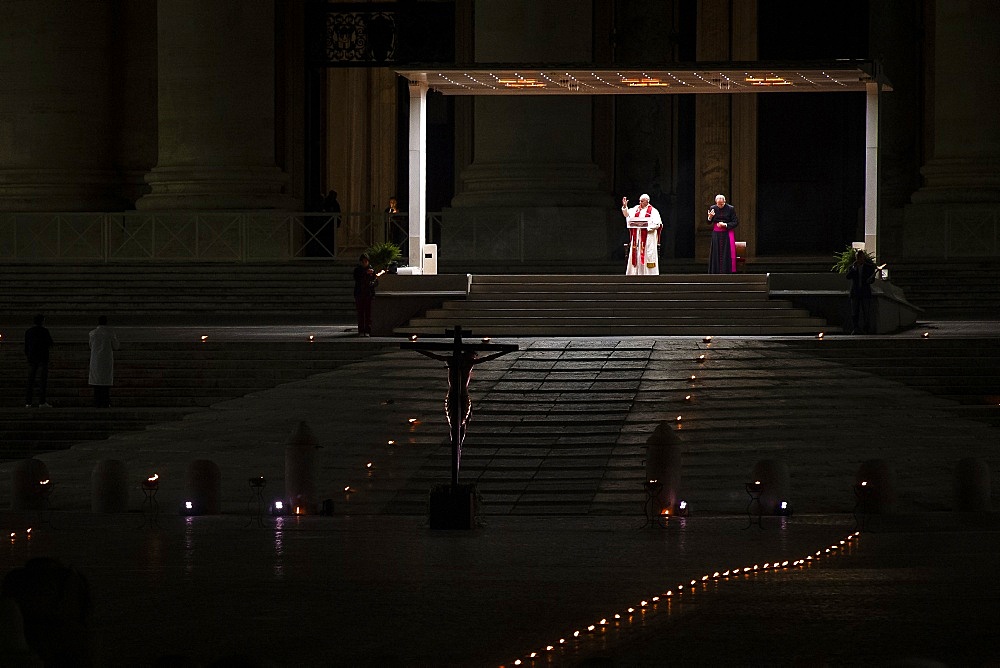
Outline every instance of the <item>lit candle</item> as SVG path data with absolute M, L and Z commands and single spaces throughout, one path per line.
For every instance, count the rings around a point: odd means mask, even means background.
M 822 340 L 824 337 L 824 332 L 819 332 L 816 336 L 816 338 Z
M 684 398 L 685 401 L 691 401 L 692 397 L 692 395 L 686 395 Z
M 415 342 L 418 340 L 418 336 L 415 334 L 414 334 L 410 336 L 410 340 L 411 342 Z
M 704 362 L 706 358 L 707 357 L 703 354 L 697 358 L 698 363 L 699 362 Z
M 706 336 L 703 338 L 703 342 L 706 343 L 711 343 L 712 341 L 712 336 Z
M 395 444 L 395 440 L 390 439 L 390 440 L 387 441 L 387 445 L 391 446 Z
M 207 341 L 208 337 L 207 335 L 203 335 L 199 338 L 201 338 L 201 342 L 203 342 L 203 343 Z
M 312 343 L 314 342 L 314 335 L 309 335 L 309 342 Z

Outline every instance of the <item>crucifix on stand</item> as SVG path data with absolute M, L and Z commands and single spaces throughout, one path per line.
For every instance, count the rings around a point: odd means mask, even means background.
M 517 344 L 495 344 L 486 339 L 479 343 L 464 342 L 462 336 L 472 336 L 472 331 L 465 331 L 459 324 L 453 329 L 446 330 L 446 334 L 455 336 L 452 342 L 441 341 L 419 342 L 414 336 L 411 341 L 402 343 L 400 348 L 413 350 L 429 358 L 446 362 L 448 371 L 448 390 L 445 400 L 445 412 L 450 431 L 451 449 L 451 485 L 432 490 L 430 528 L 475 528 L 475 485 L 459 486 L 458 479 L 461 462 L 461 453 L 472 409 L 469 387 L 473 367 L 519 349 Z

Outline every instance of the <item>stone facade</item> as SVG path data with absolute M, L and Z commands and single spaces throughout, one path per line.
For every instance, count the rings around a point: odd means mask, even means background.
M 406 178 L 399 159 L 406 132 L 399 105 L 406 103 L 390 67 L 328 71 L 319 101 L 307 90 L 301 3 L 248 0 L 84 0 L 73 2 L 9 0 L 0 5 L 0 179 L 0 224 L 30 225 L 18 214 L 144 211 L 303 211 L 309 181 L 315 190 L 338 189 L 344 211 L 380 211 Z M 741 212 L 740 238 L 757 250 L 757 97 L 718 95 L 685 102 L 677 97 L 602 99 L 483 98 L 454 101 L 453 200 L 441 220 L 440 259 L 527 269 L 560 262 L 570 267 L 613 262 L 620 235 L 619 198 L 649 192 L 667 219 L 664 255 L 704 256 L 708 237 L 702 213 L 717 192 L 724 192 Z M 998 82 L 1000 4 L 987 0 L 889 0 L 869 3 L 869 56 L 879 62 L 894 89 L 880 99 L 879 204 L 880 257 L 890 260 L 1000 258 L 1000 134 L 992 98 Z M 688 60 L 743 62 L 757 59 L 757 0 L 616 3 L 609 0 L 573 0 L 567 3 L 484 2 L 456 3 L 456 57 L 463 62 L 645 63 L 659 65 Z M 307 143 L 323 143 L 322 164 L 307 163 Z M 324 119 L 317 134 L 305 118 L 313 105 Z M 569 228 L 578 244 L 555 241 Z

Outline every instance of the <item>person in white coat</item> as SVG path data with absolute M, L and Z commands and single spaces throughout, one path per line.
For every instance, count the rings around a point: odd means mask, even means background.
M 627 197 L 622 199 L 622 213 L 626 220 L 630 238 L 626 261 L 626 275 L 659 275 L 658 250 L 657 245 L 662 222 L 658 211 L 650 205 L 649 195 L 642 193 L 639 205 L 633 209 L 629 209 Z
M 88 384 L 94 388 L 94 405 L 98 408 L 110 408 L 110 389 L 113 383 L 114 350 L 119 349 L 119 340 L 114 330 L 107 325 L 107 317 L 102 315 L 98 320 L 98 327 L 89 332 L 90 362 Z

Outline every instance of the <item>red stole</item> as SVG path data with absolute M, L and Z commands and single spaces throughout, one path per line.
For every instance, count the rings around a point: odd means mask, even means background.
M 636 266 L 638 260 L 643 266 L 645 263 L 645 246 L 648 235 L 648 229 L 630 228 L 631 265 Z M 651 217 L 652 209 L 652 205 L 647 205 L 646 214 L 646 218 Z M 641 205 L 637 209 L 634 217 L 639 217 L 641 210 Z M 641 238 L 641 246 L 639 241 Z

